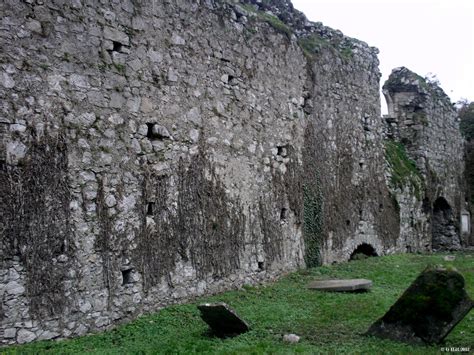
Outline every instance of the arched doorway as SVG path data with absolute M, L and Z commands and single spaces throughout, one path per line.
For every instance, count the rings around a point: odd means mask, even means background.
M 378 255 L 372 245 L 365 243 L 361 243 L 363 244 L 358 245 L 356 249 L 354 250 L 350 256 L 349 260 L 359 260 L 364 259 L 368 257 L 378 256 Z
M 436 251 L 441 250 L 452 250 L 461 248 L 458 234 L 456 230 L 455 220 L 451 206 L 449 204 L 444 197 L 438 197 L 435 201 L 433 206 L 432 225 L 432 249 Z

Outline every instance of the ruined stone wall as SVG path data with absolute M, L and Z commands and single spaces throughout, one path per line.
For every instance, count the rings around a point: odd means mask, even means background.
M 54 1 L 43 4 L 9 1 L 2 3 L 2 154 L 1 184 L 2 246 L 0 297 L 2 303 L 1 338 L 3 344 L 84 334 L 185 298 L 259 282 L 304 265 L 301 219 L 294 189 L 301 174 L 304 118 L 302 110 L 306 60 L 296 41 L 256 18 L 246 28 L 229 5 L 182 1 L 176 2 L 71 2 Z
M 400 238 L 406 245 L 408 251 L 415 250 L 446 249 L 455 249 L 466 243 L 461 240 L 460 233 L 461 211 L 467 207 L 464 198 L 464 184 L 463 141 L 459 129 L 459 121 L 455 110 L 448 97 L 436 83 L 432 83 L 405 68 L 396 68 L 383 86 L 390 114 L 386 117 L 389 142 L 395 142 L 416 165 L 415 170 L 392 169 L 388 182 L 397 197 L 400 206 L 401 224 Z M 440 226 L 438 215 L 444 219 Z
M 311 23 L 286 0 L 272 2 L 180 1 L 58 1 L 41 2 L 8 0 L 1 3 L 0 146 L 0 343 L 8 344 L 79 335 L 109 327 L 171 303 L 271 279 L 296 268 L 346 260 L 360 243 L 372 244 L 378 254 L 406 250 L 397 230 L 404 210 L 387 188 L 378 91 L 379 72 L 376 49 L 317 23 Z
M 379 255 L 396 250 L 399 223 L 396 209 L 384 182 L 384 161 L 382 136 L 383 124 L 380 118 L 379 81 L 378 62 L 374 53 L 361 50 L 355 45 L 351 53 L 345 56 L 330 50 L 325 51 L 323 55 L 317 57 L 313 65 L 314 77 L 313 118 L 316 131 L 317 166 L 321 179 L 324 198 L 324 261 L 328 262 L 348 260 L 352 252 L 361 244 L 370 244 Z M 334 70 L 335 65 L 341 68 Z

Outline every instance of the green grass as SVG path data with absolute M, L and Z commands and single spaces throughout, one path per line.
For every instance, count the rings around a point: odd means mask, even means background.
M 412 186 L 414 195 L 420 200 L 422 197 L 422 192 L 424 185 L 424 181 L 414 161 L 409 158 L 406 152 L 405 146 L 401 143 L 390 140 L 389 139 L 385 144 L 385 155 L 391 169 L 392 173 L 390 182 L 392 186 L 402 188 L 408 185 Z
M 430 264 L 442 264 L 457 268 L 465 278 L 468 292 L 472 298 L 474 294 L 474 252 L 455 253 L 456 259 L 450 263 L 443 262 L 443 254 L 431 255 L 406 254 L 372 258 L 329 266 L 319 267 L 290 274 L 273 284 L 257 287 L 245 287 L 241 290 L 199 299 L 194 303 L 168 307 L 155 314 L 142 317 L 129 324 L 101 334 L 63 341 L 46 341 L 4 349 L 5 354 L 77 353 L 98 354 L 179 354 L 202 353 L 225 354 L 291 354 L 295 353 L 310 354 L 318 353 L 403 354 L 434 354 L 440 352 L 440 347 L 471 347 L 471 352 L 474 345 L 474 311 L 470 312 L 445 340 L 445 344 L 430 346 L 413 346 L 363 335 L 370 325 L 385 313 L 424 268 Z M 220 339 L 208 335 L 206 325 L 200 318 L 196 305 L 201 302 L 223 301 L 232 306 L 251 326 L 251 331 L 234 338 Z M 367 278 L 373 281 L 371 292 L 358 294 L 344 293 L 325 293 L 307 290 L 305 286 L 310 280 L 328 278 Z M 285 344 L 281 339 L 282 334 L 295 333 L 302 337 L 298 344 Z
M 293 32 L 289 26 L 288 26 L 277 17 L 266 13 L 259 12 L 258 16 L 271 25 L 273 28 L 289 37 L 291 37 L 291 36 Z
M 257 18 L 265 22 L 266 22 L 279 32 L 284 34 L 290 38 L 293 32 L 291 28 L 282 21 L 276 16 L 267 13 L 262 11 L 258 11 L 253 5 L 249 4 L 240 4 L 244 9 L 250 13 L 255 14 Z
M 298 42 L 299 44 L 305 52 L 306 54 L 311 55 L 314 53 L 318 53 L 323 47 L 329 47 L 331 46 L 329 42 L 321 37 L 317 35 L 313 35 L 305 37 L 299 39 Z
M 350 60 L 353 56 L 352 48 L 346 47 L 341 48 L 330 41 L 330 40 L 322 38 L 322 37 L 316 34 L 313 34 L 308 36 L 300 38 L 298 42 L 303 51 L 306 56 L 311 57 L 315 54 L 321 52 L 325 48 L 333 51 L 333 53 L 337 54 L 342 58 L 346 60 Z

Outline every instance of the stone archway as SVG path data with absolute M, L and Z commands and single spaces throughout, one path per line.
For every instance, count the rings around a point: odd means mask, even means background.
M 358 245 L 355 250 L 351 253 L 349 260 L 358 260 L 363 259 L 369 257 L 378 256 L 375 249 L 372 245 L 365 243 L 361 243 L 363 244 Z
M 456 228 L 454 215 L 451 207 L 444 197 L 438 197 L 433 204 L 432 225 L 432 248 L 434 251 L 443 250 L 455 250 L 460 248 L 459 236 Z

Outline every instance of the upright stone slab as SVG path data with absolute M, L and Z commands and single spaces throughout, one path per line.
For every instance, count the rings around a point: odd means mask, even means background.
M 216 303 L 212 304 L 203 304 L 198 306 L 199 311 L 200 309 L 202 319 L 210 326 L 214 334 L 220 337 L 224 337 L 235 336 L 247 332 L 249 328 L 248 324 L 243 319 L 238 316 L 234 310 L 224 303 Z
M 456 271 L 439 268 L 426 268 L 383 317 L 376 321 L 368 330 L 366 334 L 411 343 L 440 343 L 473 307 L 473 303 L 464 289 L 464 278 Z

